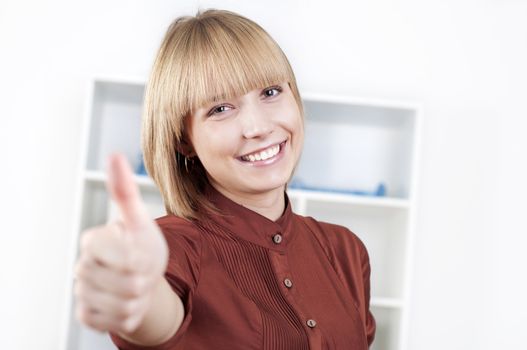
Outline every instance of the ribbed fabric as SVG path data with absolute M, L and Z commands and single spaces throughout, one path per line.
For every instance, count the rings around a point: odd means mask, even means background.
M 263 340 L 262 349 L 309 349 L 305 341 L 305 332 L 293 309 L 286 301 L 278 287 L 277 280 L 266 249 L 246 241 L 228 241 L 220 238 L 215 234 L 205 236 L 218 253 L 218 260 L 229 276 L 244 295 L 255 303 L 261 309 Z M 216 232 L 225 231 L 221 228 L 217 227 Z
M 229 200 L 211 187 L 207 193 L 211 201 L 222 210 L 223 215 L 215 215 L 201 222 L 189 222 L 173 216 L 166 216 L 157 220 L 167 240 L 170 250 L 170 256 L 166 277 L 185 305 L 185 318 L 177 333 L 168 341 L 155 347 L 142 347 L 131 344 L 112 333 L 113 342 L 121 349 L 204 349 L 233 350 L 240 349 L 291 350 L 332 350 L 341 349 L 366 350 L 375 337 L 375 321 L 369 309 L 370 277 L 369 258 L 365 247 L 356 235 L 344 227 L 318 222 L 313 219 L 295 215 L 288 200 L 284 215 L 274 222 Z M 272 238 L 279 233 L 282 239 L 278 244 Z M 286 278 L 293 282 L 289 289 L 283 282 Z

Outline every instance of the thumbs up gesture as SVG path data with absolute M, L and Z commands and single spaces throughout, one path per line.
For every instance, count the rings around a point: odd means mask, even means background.
M 105 225 L 88 229 L 83 232 L 80 245 L 80 255 L 75 268 L 76 282 L 74 292 L 77 300 L 76 313 L 79 320 L 86 325 L 101 331 L 109 331 L 121 333 L 131 333 L 138 328 L 150 307 L 156 287 L 162 282 L 168 259 L 168 249 L 167 244 L 158 226 L 149 217 L 129 165 L 122 155 L 110 156 L 107 188 L 111 197 L 118 206 L 122 219 Z

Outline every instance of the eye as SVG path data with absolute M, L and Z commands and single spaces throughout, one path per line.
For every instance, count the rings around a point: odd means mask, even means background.
M 264 89 L 262 93 L 264 97 L 273 97 L 278 95 L 282 92 L 282 88 L 279 86 L 273 86 L 265 89 Z
M 227 111 L 231 109 L 231 107 L 227 105 L 220 105 L 212 108 L 207 114 L 207 116 L 210 116 L 220 114 Z

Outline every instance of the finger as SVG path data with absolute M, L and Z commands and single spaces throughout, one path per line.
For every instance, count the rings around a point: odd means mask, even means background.
M 83 324 L 93 329 L 103 332 L 118 332 L 122 330 L 125 321 L 121 320 L 110 319 L 107 315 L 87 306 L 81 302 L 77 302 L 75 309 L 75 313 L 78 320 Z
M 146 296 L 134 298 L 123 298 L 110 293 L 104 292 L 95 288 L 89 284 L 82 281 L 80 281 L 75 285 L 74 292 L 78 301 L 91 312 L 98 313 L 106 315 L 109 319 L 113 319 L 119 321 L 136 315 L 142 311 L 142 304 L 145 302 Z
M 81 281 L 92 288 L 102 292 L 110 293 L 122 298 L 132 298 L 141 296 L 146 294 L 153 282 L 148 277 L 141 274 L 124 273 L 113 270 L 90 261 L 79 261 L 76 271 L 78 281 Z
M 126 237 L 126 233 L 120 224 L 115 223 L 102 227 L 98 227 L 92 228 L 84 232 L 81 238 L 81 249 L 82 253 L 80 261 L 90 260 L 102 266 L 122 272 L 126 272 L 143 271 L 147 265 L 144 261 L 148 261 L 147 257 L 144 252 L 136 249 L 132 249 L 133 240 L 122 239 Z
M 115 154 L 110 156 L 109 160 L 107 188 L 112 198 L 118 206 L 123 219 L 124 223 L 128 228 L 135 229 L 143 227 L 146 221 L 150 219 L 142 200 L 138 186 L 135 182 L 133 173 L 127 160 L 120 154 Z

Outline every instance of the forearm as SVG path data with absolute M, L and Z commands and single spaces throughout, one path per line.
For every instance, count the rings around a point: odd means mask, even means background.
M 161 278 L 154 291 L 152 297 L 150 307 L 138 328 L 134 332 L 127 334 L 119 333 L 119 336 L 135 344 L 149 346 L 157 345 L 162 343 L 171 338 L 177 331 L 181 325 L 185 312 L 183 303 L 176 293 L 172 289 L 165 278 Z

